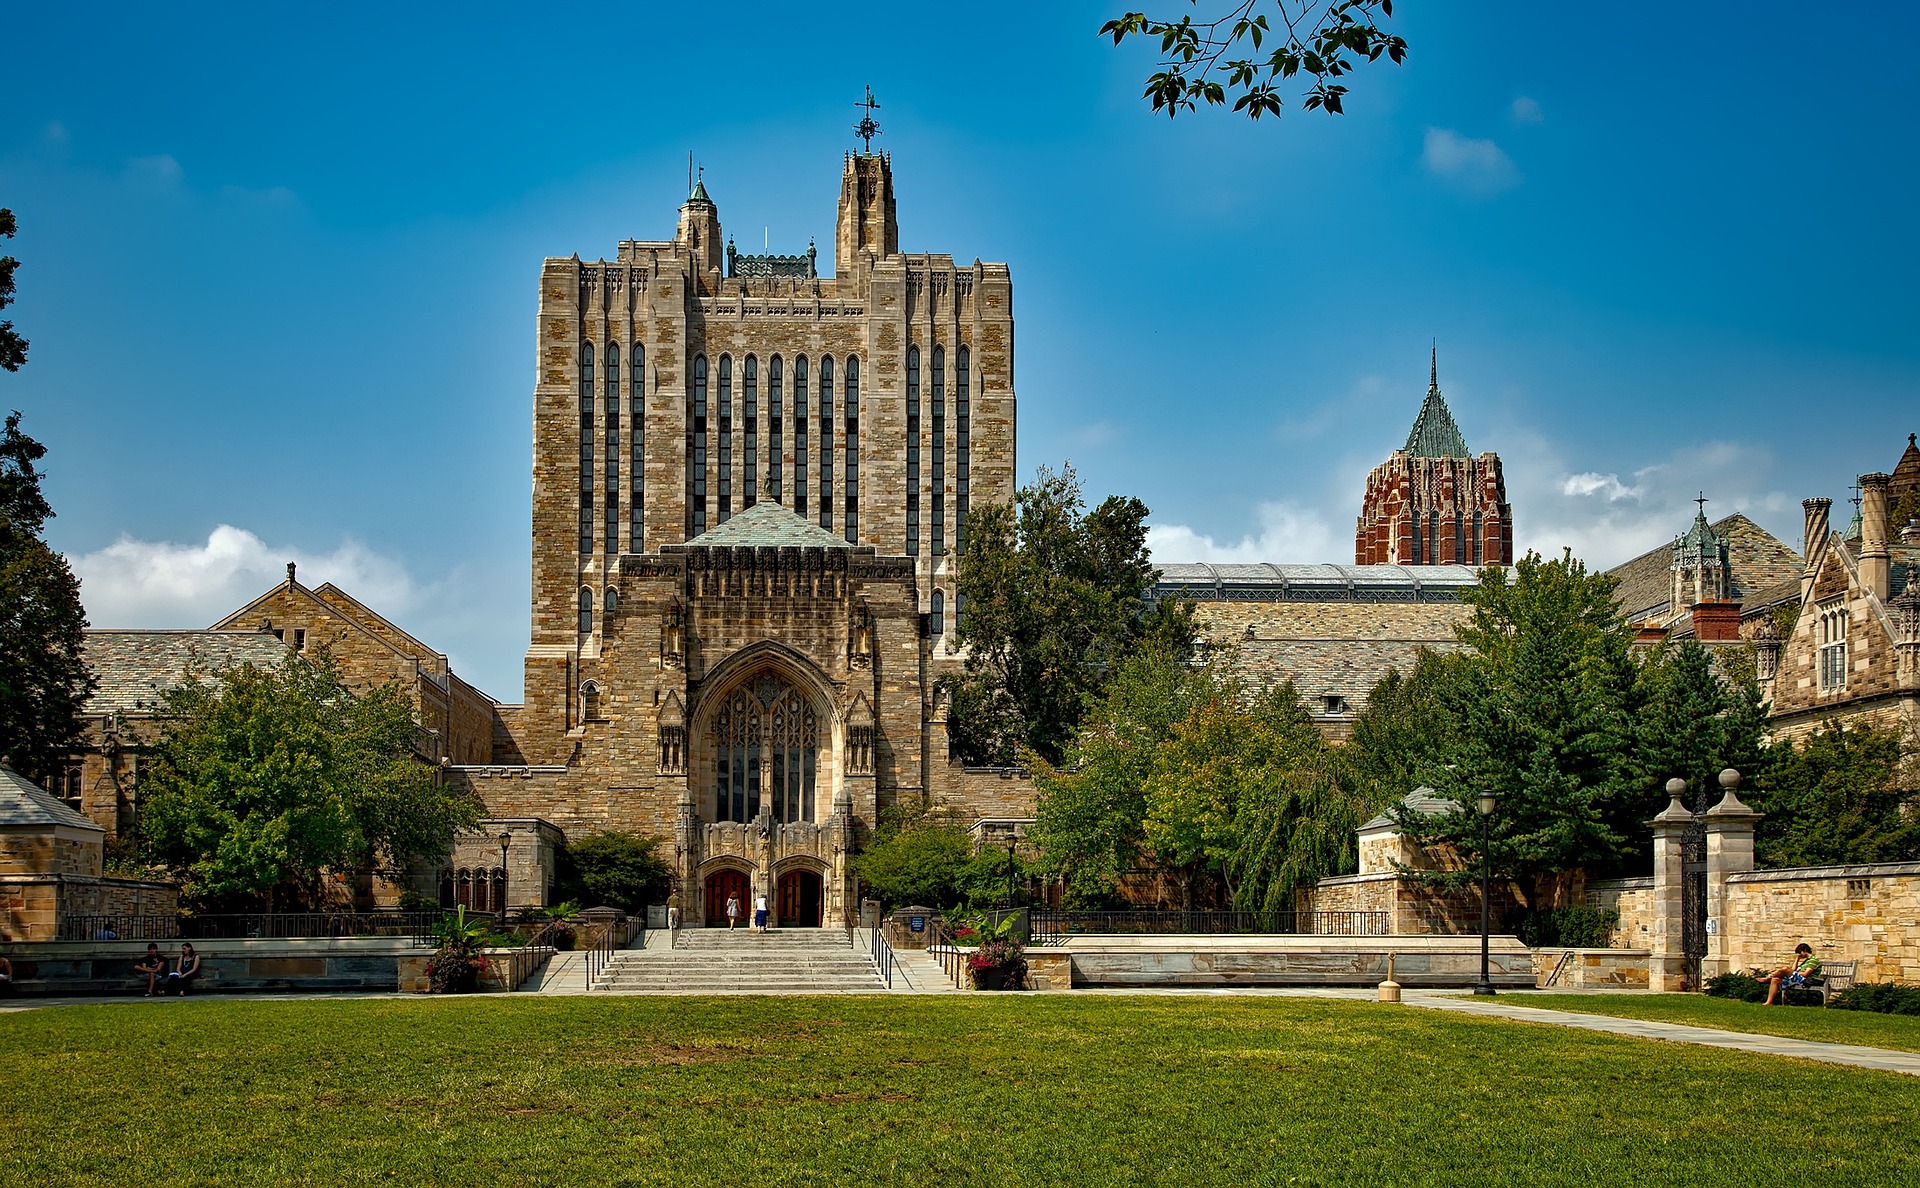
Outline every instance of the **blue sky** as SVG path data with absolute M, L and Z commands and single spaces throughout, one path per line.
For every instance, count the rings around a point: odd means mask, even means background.
M 34 343 L 27 368 L 0 378 L 0 398 L 49 449 L 50 538 L 74 561 L 96 626 L 202 626 L 269 586 L 295 558 L 304 580 L 336 580 L 438 647 L 489 693 L 517 698 L 525 633 L 534 285 L 544 255 L 610 255 L 618 238 L 670 236 L 691 150 L 734 237 L 788 252 L 830 241 L 839 167 L 863 85 L 872 84 L 894 161 L 903 247 L 1009 262 L 1015 279 L 1021 473 L 1071 458 L 1094 496 L 1121 490 L 1149 503 L 1160 560 L 1347 561 L 1364 473 L 1402 442 L 1425 388 L 1428 342 L 1439 340 L 1441 383 L 1471 448 L 1502 453 L 1521 544 L 1612 565 L 1683 530 L 1696 488 L 1797 544 L 1802 497 L 1846 498 L 1854 474 L 1891 467 L 1920 418 L 1920 261 L 1912 215 L 1920 157 L 1920 76 L 1902 56 L 1920 30 L 1920 7 L 1867 5 L 1844 38 L 1799 5 L 1710 3 L 1689 7 L 1686 27 L 1644 5 L 1403 4 L 1392 25 L 1412 44 L 1408 64 L 1363 71 L 1341 119 L 1297 112 L 1258 126 L 1222 113 L 1156 119 L 1136 97 L 1149 59 L 1095 36 L 1116 5 L 803 6 L 494 7 L 38 6 L 9 16 L 0 199 L 20 220 L 17 325 Z

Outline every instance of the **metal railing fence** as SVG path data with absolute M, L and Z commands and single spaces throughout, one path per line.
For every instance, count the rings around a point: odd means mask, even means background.
M 870 929 L 871 939 L 870 954 L 876 970 L 880 974 L 889 990 L 893 989 L 894 965 L 894 952 L 887 938 L 883 926 Z
M 1058 945 L 1071 935 L 1163 934 L 1381 936 L 1391 934 L 1391 912 L 1383 911 L 1250 912 L 1236 911 L 1190 911 L 1145 909 L 1108 911 L 1032 908 L 1029 914 L 1032 946 Z
M 338 938 L 349 937 L 404 937 L 423 944 L 432 942 L 434 928 L 446 913 L 437 908 L 420 910 L 395 910 L 360 912 L 306 912 L 179 914 L 78 914 L 61 917 L 56 939 L 66 941 Z M 498 919 L 486 913 L 469 913 L 467 919 Z

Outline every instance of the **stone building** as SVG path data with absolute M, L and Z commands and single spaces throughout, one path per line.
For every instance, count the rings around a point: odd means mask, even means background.
M 1704 496 L 1691 526 L 1671 543 L 1651 550 L 1608 571 L 1617 581 L 1614 600 L 1629 624 L 1640 630 L 1643 640 L 1692 637 L 1708 643 L 1749 639 L 1779 606 L 1788 606 L 1798 598 L 1802 557 L 1745 516 L 1737 513 L 1710 524 L 1704 517 Z
M 87 940 L 112 921 L 99 918 L 169 914 L 177 908 L 177 893 L 171 885 L 103 875 L 105 828 L 0 763 L 0 941 L 50 941 L 63 936 Z
M 1437 350 L 1433 356 L 1429 389 L 1404 446 L 1368 474 L 1362 509 L 1356 524 L 1355 563 L 1359 565 L 1511 565 L 1514 559 L 1512 516 L 1498 454 L 1471 455 L 1437 385 Z
M 726 237 L 704 179 L 694 183 L 671 240 L 621 242 L 611 259 L 548 258 L 540 274 L 534 424 L 531 633 L 523 705 L 498 707 L 493 754 L 450 767 L 498 821 L 547 822 L 570 835 L 612 827 L 671 837 L 678 901 L 687 921 L 717 920 L 726 899 L 766 895 L 785 924 L 838 923 L 851 906 L 847 858 L 887 805 L 945 803 L 971 819 L 1031 815 L 1026 781 L 952 767 L 934 699 L 934 680 L 956 661 L 945 643 L 956 619 L 951 568 L 972 501 L 1009 501 L 1014 483 L 1013 323 L 1007 266 L 901 251 L 890 158 L 863 152 L 844 158 L 831 277 L 818 276 L 817 255 L 745 256 Z

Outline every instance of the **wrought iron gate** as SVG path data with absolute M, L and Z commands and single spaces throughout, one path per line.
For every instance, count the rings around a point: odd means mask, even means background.
M 1708 949 L 1707 852 L 1705 815 L 1710 781 L 1702 781 L 1694 787 L 1693 819 L 1682 839 L 1682 949 L 1688 965 L 1688 978 L 1697 989 L 1700 984 L 1702 963 Z

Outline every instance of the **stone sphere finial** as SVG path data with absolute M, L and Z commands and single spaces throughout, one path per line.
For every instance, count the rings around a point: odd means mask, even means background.
M 1741 780 L 1741 774 L 1736 770 L 1730 767 L 1720 771 L 1717 778 L 1720 786 L 1730 792 L 1738 788 Z
M 1685 780 L 1677 776 L 1668 780 L 1665 785 L 1665 790 L 1673 797 L 1677 798 L 1683 795 L 1687 789 L 1687 784 Z

